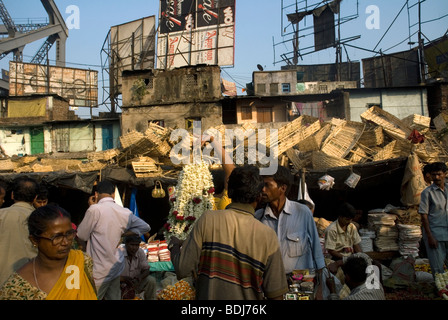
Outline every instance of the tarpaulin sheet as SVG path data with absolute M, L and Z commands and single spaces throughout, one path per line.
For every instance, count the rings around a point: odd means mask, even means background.
M 42 116 L 42 117 L 46 115 L 46 98 L 39 99 L 35 99 L 30 101 L 24 100 L 10 100 L 8 103 L 8 117 L 14 118 L 31 117 L 38 117 Z

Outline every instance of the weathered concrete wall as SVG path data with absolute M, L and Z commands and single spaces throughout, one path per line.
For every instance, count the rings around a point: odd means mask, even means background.
M 124 107 L 145 106 L 163 105 L 168 104 L 195 102 L 201 101 L 206 102 L 218 100 L 222 98 L 220 77 L 220 68 L 217 66 L 198 66 L 176 69 L 168 71 L 160 70 L 152 70 L 128 72 L 123 72 L 123 78 L 122 95 Z
M 121 121 L 122 130 L 122 134 L 135 130 L 142 133 L 147 130 L 150 121 L 164 121 L 164 126 L 167 127 L 185 129 L 186 127 L 186 119 L 201 119 L 201 125 L 203 130 L 205 130 L 222 124 L 222 109 L 220 103 L 204 103 L 198 104 L 190 103 L 188 104 L 178 104 L 150 107 L 143 107 L 127 108 L 123 109 L 122 122 Z
M 370 104 L 374 104 L 379 105 L 384 110 L 401 119 L 413 114 L 417 114 L 425 116 L 429 116 L 428 108 L 427 93 L 426 88 L 390 88 L 386 89 L 365 89 L 350 91 L 350 117 L 352 121 L 361 121 L 360 115 L 369 109 Z
M 268 71 L 254 72 L 253 76 L 255 95 L 258 96 L 292 95 L 311 94 L 326 94 L 338 89 L 351 88 L 357 88 L 359 84 L 355 81 L 330 81 L 326 82 L 322 81 L 316 82 L 305 82 L 297 81 L 297 71 L 284 70 L 282 71 Z M 289 85 L 290 91 L 285 91 L 283 87 L 284 84 Z

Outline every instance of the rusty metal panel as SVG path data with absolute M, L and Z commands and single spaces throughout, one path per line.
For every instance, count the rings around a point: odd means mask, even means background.
M 121 89 L 122 83 L 122 75 L 123 71 L 154 69 L 155 57 L 155 39 L 156 35 L 155 22 L 155 16 L 150 16 L 112 27 L 110 31 L 110 51 L 111 57 L 110 62 L 110 70 L 112 70 L 115 76 L 114 83 L 116 89 L 116 93 L 122 93 Z
M 93 70 L 89 70 L 51 66 L 10 61 L 10 76 L 9 80 L 10 90 L 10 96 L 29 96 L 37 94 L 42 95 L 49 94 L 47 95 L 56 94 L 63 98 L 68 100 L 71 107 L 98 107 L 98 72 Z

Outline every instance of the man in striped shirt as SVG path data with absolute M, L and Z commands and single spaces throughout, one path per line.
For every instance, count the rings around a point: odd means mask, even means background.
M 244 300 L 283 299 L 283 295 L 288 291 L 284 268 L 277 238 L 275 232 L 253 217 L 263 186 L 263 180 L 259 174 L 259 169 L 254 166 L 235 167 L 229 178 L 228 185 L 228 193 L 233 202 L 223 210 L 207 211 L 197 220 L 191 232 L 183 244 L 179 239 L 172 237 L 169 245 L 172 260 L 178 279 L 194 276 L 196 290 L 196 300 Z
M 385 300 L 385 295 L 379 276 L 373 276 L 371 280 L 368 276 L 369 271 L 368 267 L 372 265 L 368 258 L 363 257 L 364 253 L 360 253 L 347 257 L 345 257 L 343 266 L 342 266 L 345 276 L 345 282 L 350 289 L 350 294 L 342 300 Z M 340 300 L 340 295 L 336 293 L 334 278 L 331 277 L 326 280 L 330 293 L 329 300 Z

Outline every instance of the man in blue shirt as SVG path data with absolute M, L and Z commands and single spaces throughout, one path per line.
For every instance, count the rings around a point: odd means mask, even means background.
M 259 209 L 254 216 L 264 224 L 272 228 L 277 234 L 283 259 L 286 275 L 290 274 L 294 270 L 313 269 L 320 272 L 325 266 L 324 258 L 317 229 L 313 217 L 311 210 L 305 205 L 297 202 L 288 200 L 287 195 L 293 182 L 293 177 L 290 171 L 286 167 L 279 166 L 277 172 L 272 176 L 263 176 L 265 184 L 262 193 L 262 201 L 269 204 L 265 208 Z
M 444 273 L 444 264 L 448 266 L 448 183 L 446 182 L 447 172 L 447 167 L 445 163 L 441 162 L 437 162 L 432 164 L 430 168 L 431 178 L 433 182 L 430 186 L 423 190 L 421 194 L 421 199 L 418 212 L 421 214 L 423 231 L 423 238 L 426 248 L 428 257 L 433 275 L 437 273 Z

